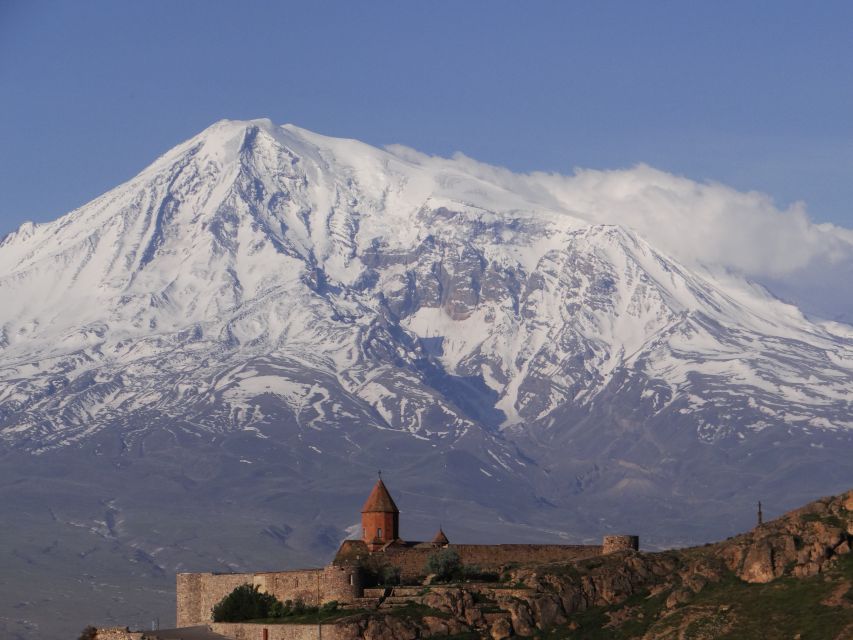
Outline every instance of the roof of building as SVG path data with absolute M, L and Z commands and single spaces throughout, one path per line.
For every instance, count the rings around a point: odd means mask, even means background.
M 441 527 L 438 532 L 434 537 L 431 542 L 437 545 L 444 546 L 449 544 L 449 541 Z
M 362 507 L 362 513 L 371 512 L 394 513 L 399 513 L 398 509 L 390 495 L 381 478 L 377 482 L 370 494 L 367 500 Z

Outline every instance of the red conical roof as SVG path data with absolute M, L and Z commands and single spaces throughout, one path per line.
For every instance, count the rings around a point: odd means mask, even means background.
M 438 532 L 432 540 L 432 543 L 441 546 L 445 546 L 449 544 L 449 540 L 441 528 L 440 528 Z
M 393 513 L 399 513 L 398 509 L 390 495 L 381 478 L 377 482 L 370 494 L 362 509 L 362 513 L 370 512 Z

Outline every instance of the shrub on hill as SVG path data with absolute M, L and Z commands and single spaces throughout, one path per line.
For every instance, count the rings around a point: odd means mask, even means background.
M 364 582 L 364 586 L 370 587 L 377 586 L 383 586 L 387 587 L 401 584 L 400 567 L 391 564 L 384 558 L 374 555 L 358 560 L 357 565 L 360 568 Z
M 463 577 L 463 566 L 458 552 L 453 549 L 443 549 L 427 557 L 428 558 L 423 571 L 428 575 L 435 575 L 438 581 L 446 582 Z
M 212 608 L 214 622 L 240 622 L 249 620 L 273 617 L 273 613 L 279 613 L 285 606 L 272 595 L 260 592 L 257 585 L 244 584 L 237 587 Z
M 214 622 L 277 621 L 285 622 L 292 621 L 301 621 L 305 618 L 321 620 L 339 615 L 339 603 L 335 601 L 326 602 L 320 607 L 307 605 L 300 599 L 282 602 L 270 594 L 260 592 L 258 586 L 246 584 L 238 586 L 212 609 Z

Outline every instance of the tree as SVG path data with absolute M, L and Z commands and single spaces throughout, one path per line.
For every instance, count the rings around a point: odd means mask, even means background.
M 212 608 L 213 622 L 238 622 L 271 617 L 274 612 L 281 611 L 282 603 L 270 594 L 260 592 L 257 585 L 244 584 L 237 587 Z
M 388 586 L 400 584 L 400 575 L 401 571 L 400 567 L 391 564 L 384 558 L 377 555 L 370 555 L 365 558 L 358 559 L 356 566 L 359 570 L 366 586 Z
M 399 567 L 388 565 L 382 567 L 379 579 L 383 586 L 391 586 L 400 584 L 400 575 L 401 571 Z
M 424 570 L 427 575 L 434 574 L 438 580 L 446 582 L 462 576 L 462 563 L 459 555 L 453 548 L 445 548 L 429 556 L 425 566 Z

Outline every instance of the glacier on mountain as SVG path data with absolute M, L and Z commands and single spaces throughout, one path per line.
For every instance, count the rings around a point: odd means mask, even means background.
M 554 409 L 591 404 L 619 370 L 641 374 L 649 387 L 640 399 L 654 414 L 684 399 L 704 440 L 762 428 L 768 420 L 818 429 L 849 428 L 853 350 L 849 326 L 812 321 L 741 277 L 686 266 L 655 249 L 628 227 L 587 223 L 582 199 L 557 200 L 552 194 L 515 193 L 451 161 L 427 160 L 264 121 L 223 121 L 166 154 L 132 180 L 53 223 L 23 226 L 0 244 L 2 350 L 0 356 L 2 438 L 35 449 L 63 444 L 148 410 L 186 419 L 212 431 L 245 427 L 264 417 L 251 398 L 273 395 L 298 419 L 308 410 L 316 421 L 353 421 L 420 434 L 451 436 L 470 428 L 527 429 L 547 422 Z M 245 363 L 270 358 L 279 361 L 263 374 Z M 701 417 L 711 406 L 729 424 L 714 424 Z M 446 389 L 465 380 L 467 401 Z

